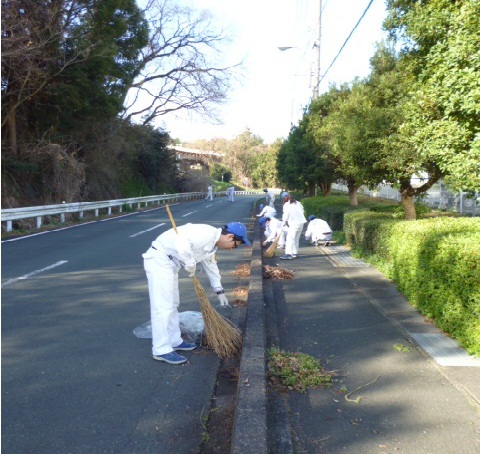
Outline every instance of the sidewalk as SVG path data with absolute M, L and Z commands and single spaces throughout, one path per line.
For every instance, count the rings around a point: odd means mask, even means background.
M 429 323 L 398 293 L 395 286 L 375 269 L 352 257 L 344 246 L 317 247 L 307 244 L 302 237 L 298 259 L 283 262 L 277 256 L 262 263 L 294 271 L 294 280 L 274 281 L 262 278 L 260 231 L 256 228 L 252 259 L 251 282 L 246 323 L 245 341 L 238 386 L 236 418 L 231 453 L 388 453 L 399 452 L 412 454 L 439 453 L 467 453 L 480 452 L 480 360 L 470 357 L 450 339 Z M 265 381 L 265 349 L 274 345 L 286 351 L 306 353 L 320 360 L 328 369 L 337 371 L 338 376 L 330 388 L 311 389 L 304 394 L 293 391 L 283 395 L 267 389 Z

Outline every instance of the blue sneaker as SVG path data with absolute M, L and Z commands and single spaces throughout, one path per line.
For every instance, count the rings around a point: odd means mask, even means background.
M 153 355 L 153 359 L 166 362 L 170 364 L 176 364 L 174 365 L 182 364 L 186 362 L 187 362 L 187 358 L 184 357 L 172 351 L 172 352 L 166 354 L 160 355 Z
M 180 350 L 183 351 L 190 351 L 195 349 L 196 348 L 196 344 L 192 343 L 188 343 L 184 341 L 181 344 L 176 347 L 174 347 L 174 351 Z
M 283 260 L 292 260 L 293 257 L 292 256 L 287 254 L 288 255 L 281 256 L 280 259 Z

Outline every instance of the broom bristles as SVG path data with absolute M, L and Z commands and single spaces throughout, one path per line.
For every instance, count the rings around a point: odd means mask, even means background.
M 281 235 L 281 232 L 275 239 L 273 242 L 263 254 L 263 257 L 268 258 L 272 258 L 275 254 L 276 248 Z
M 231 358 L 238 355 L 242 346 L 242 335 L 240 330 L 229 320 L 225 318 L 213 308 L 204 290 L 197 277 L 193 277 L 194 286 L 200 305 L 205 327 L 205 334 L 207 345 L 212 348 L 219 357 L 224 358 Z

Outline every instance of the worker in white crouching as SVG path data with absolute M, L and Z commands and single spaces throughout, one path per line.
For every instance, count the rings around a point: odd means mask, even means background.
M 246 228 L 244 224 L 237 222 L 232 222 L 221 228 L 217 228 L 204 224 L 187 224 L 177 228 L 178 233 L 173 229 L 167 230 L 155 239 L 150 247 L 143 255 L 149 290 L 152 332 L 152 351 L 153 359 L 166 362 L 170 364 L 182 364 L 188 360 L 175 351 L 187 351 L 195 349 L 196 345 L 182 340 L 179 322 L 178 307 L 180 303 L 179 297 L 178 276 L 179 270 L 183 267 L 192 278 L 195 274 L 197 263 L 201 263 L 213 289 L 217 295 L 221 306 L 228 306 L 228 301 L 221 284 L 221 278 L 215 257 L 216 248 L 228 250 L 235 248 L 242 243 L 250 245 L 246 235 Z
M 308 218 L 309 222 L 305 234 L 305 239 L 312 242 L 312 244 L 316 244 L 319 242 L 323 242 L 327 243 L 332 240 L 332 230 L 327 222 L 311 214 Z
M 279 220 L 274 217 L 267 217 L 265 225 L 265 232 L 266 240 L 261 243 L 264 248 L 267 244 L 272 242 L 280 235 L 279 240 L 277 244 L 277 248 L 280 249 L 285 247 L 286 240 L 286 236 L 288 231 L 288 227 L 283 225 L 283 221 Z

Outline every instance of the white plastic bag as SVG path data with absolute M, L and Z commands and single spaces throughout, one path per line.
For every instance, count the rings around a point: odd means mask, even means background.
M 191 311 L 186 311 L 184 312 L 179 312 L 179 323 L 181 332 L 193 343 L 202 337 L 204 330 L 204 321 L 201 312 Z M 138 338 L 152 338 L 151 322 L 150 320 L 133 329 L 133 334 Z
M 191 311 L 179 312 L 180 329 L 182 333 L 192 342 L 196 342 L 203 334 L 205 327 L 203 317 L 201 312 Z

